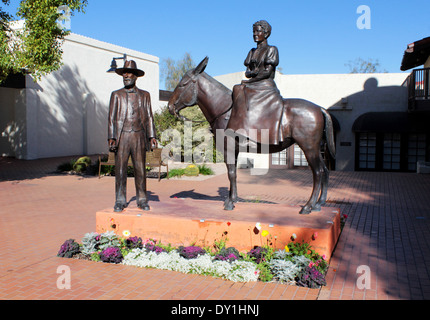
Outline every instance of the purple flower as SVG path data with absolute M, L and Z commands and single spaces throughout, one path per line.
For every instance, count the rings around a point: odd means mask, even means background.
M 161 247 L 156 245 L 155 243 L 151 242 L 147 242 L 144 247 L 145 247 L 146 251 L 148 252 L 152 251 L 157 253 L 166 252 L 166 250 L 165 249 Z
M 305 287 L 314 288 L 318 288 L 322 286 L 326 285 L 325 276 L 324 274 L 317 270 L 315 266 L 310 267 L 308 265 L 303 272 L 296 278 L 296 281 L 297 285 Z
M 233 247 L 228 247 L 230 248 L 223 248 L 216 254 L 214 259 L 216 260 L 227 261 L 231 262 L 237 260 L 241 258 L 239 253 L 237 249 Z
M 68 240 L 67 240 L 62 244 L 58 253 L 57 252 L 57 256 L 61 257 L 70 258 L 74 255 L 79 253 L 80 251 L 80 247 L 78 243 L 76 243 L 74 239 L 70 239 Z
M 108 263 L 121 263 L 122 259 L 123 261 L 123 256 L 120 249 L 117 247 L 109 247 L 100 252 L 99 254 L 101 261 Z
M 127 248 L 131 249 L 140 248 L 140 249 L 144 247 L 143 246 L 142 239 L 140 237 L 134 236 L 136 237 L 130 237 L 126 240 L 126 244 Z
M 250 251 L 249 253 L 248 251 L 248 256 L 250 256 L 258 264 L 262 261 L 263 261 L 265 256 L 267 252 L 267 248 L 265 248 L 258 246 Z
M 187 259 L 192 259 L 197 257 L 206 253 L 202 248 L 195 246 L 190 246 L 186 247 L 180 246 L 178 249 L 179 255 Z

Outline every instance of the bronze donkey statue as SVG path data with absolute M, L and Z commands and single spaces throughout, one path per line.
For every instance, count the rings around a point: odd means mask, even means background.
M 288 125 L 284 129 L 283 136 L 287 138 L 279 144 L 265 146 L 258 143 L 258 151 L 263 152 L 274 153 L 279 152 L 297 143 L 304 153 L 313 174 L 313 191 L 308 201 L 302 208 L 299 214 L 308 214 L 312 211 L 320 211 L 322 205 L 326 203 L 329 176 L 329 172 L 321 156 L 320 147 L 322 141 L 326 140 L 331 157 L 335 158 L 335 151 L 333 125 L 330 115 L 325 109 L 311 102 L 301 99 L 284 99 L 284 112 Z M 225 131 L 232 108 L 232 91 L 204 72 L 208 62 L 207 56 L 196 68 L 188 71 L 183 77 L 175 89 L 168 103 L 170 113 L 179 116 L 179 111 L 186 107 L 198 105 L 209 123 L 213 132 Z M 225 134 L 221 140 L 216 138 L 217 134 L 215 138 L 217 149 L 223 153 L 227 169 L 230 186 L 229 194 L 224 204 L 224 210 L 233 210 L 234 204 L 237 200 L 237 157 L 239 152 L 238 141 L 232 136 Z M 234 150 L 228 148 L 234 144 Z

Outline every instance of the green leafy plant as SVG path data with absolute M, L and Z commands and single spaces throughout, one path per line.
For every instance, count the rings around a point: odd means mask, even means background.
M 204 164 L 202 165 L 197 165 L 199 170 L 199 173 L 203 175 L 214 175 L 214 171 L 209 167 Z
M 301 243 L 291 242 L 288 245 L 289 253 L 291 254 L 287 257 L 303 256 L 307 258 L 314 264 L 317 269 L 323 273 L 325 273 L 328 267 L 328 263 L 325 258 L 324 256 L 319 255 L 316 251 L 311 248 L 311 244 L 303 241 Z
M 101 234 L 100 237 L 98 249 L 103 250 L 109 247 L 119 247 L 121 243 L 117 235 L 112 231 L 108 231 L 106 232 Z
M 90 233 L 86 233 L 82 239 L 82 253 L 89 255 L 90 255 L 98 250 L 100 236 L 98 233 L 92 232 Z
M 286 282 L 295 281 L 296 277 L 300 275 L 308 265 L 311 260 L 302 255 L 296 256 L 291 256 L 291 254 L 284 251 L 286 250 L 279 250 L 274 253 L 273 259 L 270 260 L 269 265 L 271 271 L 275 279 L 281 282 Z
M 264 282 L 268 282 L 272 280 L 273 279 L 273 275 L 270 269 L 270 267 L 268 263 L 266 262 L 262 262 L 258 264 L 257 267 L 259 271 L 259 280 Z
M 77 159 L 75 163 L 73 165 L 73 170 L 80 173 L 85 172 L 91 165 L 91 160 L 89 157 L 85 156 Z
M 301 243 L 295 242 L 290 242 L 288 245 L 289 251 L 293 256 L 302 255 L 303 255 L 310 258 L 311 256 L 315 254 L 315 252 L 312 248 L 311 250 L 311 245 L 303 240 Z
M 175 248 L 175 247 L 170 244 L 171 243 L 165 244 L 160 243 L 162 242 L 158 242 L 157 245 L 163 249 L 164 249 L 165 252 L 170 252 L 176 249 Z
M 171 114 L 167 106 L 161 108 L 158 112 L 153 113 L 155 128 L 156 126 L 156 132 L 161 133 L 168 129 L 173 128 L 180 122 L 178 118 Z M 161 143 L 164 147 L 167 143 Z
M 26 20 L 23 29 L 13 30 L 8 26 L 14 15 L 5 12 L 0 7 L 0 45 L 2 54 L 0 56 L 0 82 L 4 80 L 9 73 L 19 73 L 24 69 L 32 75 L 35 80 L 39 80 L 42 76 L 59 69 L 62 64 L 62 54 L 63 52 L 61 47 L 65 37 L 70 33 L 70 30 L 66 30 L 58 25 L 61 14 L 58 10 L 60 6 L 66 5 L 72 16 L 76 12 L 83 12 L 84 7 L 87 5 L 87 0 L 27 0 L 20 1 L 16 16 L 21 19 Z M 2 0 L 3 4 L 9 5 L 9 0 Z
M 176 177 L 180 177 L 184 175 L 184 169 L 178 169 L 174 168 L 176 169 L 170 169 L 169 172 L 169 178 Z
M 226 247 L 227 242 L 228 240 L 228 236 L 227 238 L 228 232 L 226 231 L 224 231 L 219 239 L 215 239 L 213 243 L 213 248 L 215 251 L 215 253 L 217 253 Z
M 204 164 L 202 165 L 196 165 L 192 164 L 184 168 L 178 168 L 170 169 L 169 172 L 169 178 L 174 177 L 181 177 L 185 175 L 188 176 L 196 176 L 200 174 L 205 175 L 214 175 L 214 171 L 209 167 Z

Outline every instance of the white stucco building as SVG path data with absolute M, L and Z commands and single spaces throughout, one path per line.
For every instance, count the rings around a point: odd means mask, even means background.
M 10 81 L 14 84 L 0 87 L 0 155 L 15 157 L 19 159 L 31 159 L 75 155 L 87 155 L 107 153 L 107 124 L 109 101 L 111 92 L 123 87 L 122 78 L 116 74 L 107 72 L 114 57 L 121 57 L 126 54 L 128 60 L 135 60 L 139 69 L 145 70 L 145 76 L 137 79 L 137 87 L 150 92 L 154 113 L 159 105 L 159 58 L 148 54 L 132 50 L 72 33 L 66 37 L 63 46 L 63 66 L 57 71 L 45 76 L 37 84 L 29 75 Z M 118 67 L 122 67 L 124 60 L 117 60 Z

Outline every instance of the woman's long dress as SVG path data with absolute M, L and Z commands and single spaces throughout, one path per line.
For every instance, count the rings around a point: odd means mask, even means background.
M 262 48 L 255 48 L 251 49 L 245 61 L 248 77 L 254 77 L 268 65 L 274 66 L 273 71 L 269 78 L 251 83 L 244 83 L 234 86 L 233 91 L 233 107 L 227 129 L 231 129 L 239 135 L 246 136 L 250 139 L 261 143 L 278 144 L 284 140 L 281 128 L 282 117 L 283 113 L 283 99 L 274 81 L 275 69 L 279 62 L 279 57 L 277 48 L 273 46 L 267 46 Z M 265 129 L 269 131 L 262 131 Z

